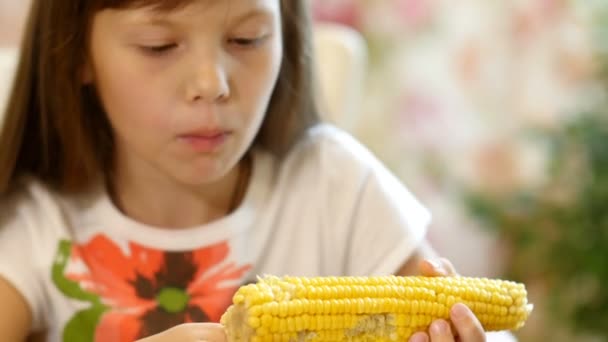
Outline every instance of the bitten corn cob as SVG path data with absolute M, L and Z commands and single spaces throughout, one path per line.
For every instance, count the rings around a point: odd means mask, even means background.
M 533 307 L 527 303 L 527 295 L 524 285 L 508 281 L 479 278 L 455 277 L 410 277 L 387 276 L 383 277 L 263 277 L 256 283 L 241 287 L 234 296 L 232 305 L 221 319 L 231 342 L 258 341 L 406 341 L 415 332 L 427 330 L 432 321 L 439 318 L 448 319 L 450 307 L 456 303 L 464 303 L 475 313 L 486 331 L 517 329 L 523 326 Z

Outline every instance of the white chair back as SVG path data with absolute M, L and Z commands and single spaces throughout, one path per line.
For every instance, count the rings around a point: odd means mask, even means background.
M 367 69 L 367 46 L 362 36 L 356 31 L 348 27 L 336 24 L 316 24 L 314 35 L 315 54 L 319 92 L 318 97 L 321 107 L 321 111 L 324 119 L 346 130 L 353 130 L 362 110 L 365 80 Z

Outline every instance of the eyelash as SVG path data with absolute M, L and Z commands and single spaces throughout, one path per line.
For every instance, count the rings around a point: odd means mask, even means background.
M 256 48 L 262 45 L 269 38 L 269 34 L 258 38 L 234 38 L 228 39 L 228 43 L 236 45 L 238 48 L 247 49 L 251 49 Z M 155 46 L 139 46 L 145 53 L 152 55 L 163 55 L 168 53 L 179 45 L 175 43 L 167 44 Z
M 266 35 L 256 38 L 233 38 L 228 40 L 228 43 L 237 45 L 240 48 L 255 48 L 260 46 L 266 41 L 269 36 L 270 35 Z
M 174 48 L 177 47 L 177 44 L 164 44 L 166 45 L 150 46 L 141 46 L 140 48 L 146 53 L 153 55 L 160 55 L 164 54 L 168 52 Z

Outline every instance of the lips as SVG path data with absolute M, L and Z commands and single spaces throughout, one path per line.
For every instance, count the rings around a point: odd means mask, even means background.
M 220 130 L 203 130 L 201 131 L 196 131 L 184 134 L 179 136 L 179 139 L 188 145 L 192 149 L 197 152 L 206 153 L 213 152 L 220 148 L 230 136 L 232 134 L 230 131 Z

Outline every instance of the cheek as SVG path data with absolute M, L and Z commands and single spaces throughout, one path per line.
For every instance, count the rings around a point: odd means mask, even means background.
M 164 106 L 157 90 L 158 87 L 144 75 L 141 75 L 128 68 L 117 66 L 104 67 L 103 65 L 98 68 L 98 72 L 102 72 L 97 79 L 96 84 L 103 104 L 108 116 L 119 131 L 122 126 L 130 126 L 125 128 L 142 127 L 166 127 L 169 123 L 170 119 L 167 115 L 163 115 L 163 110 Z
M 245 75 L 242 90 L 243 98 L 249 103 L 250 107 L 255 108 L 255 113 L 264 114 L 276 84 L 281 65 L 281 59 L 282 55 L 280 49 L 260 60 L 254 67 L 250 67 L 240 72 L 241 75 Z

